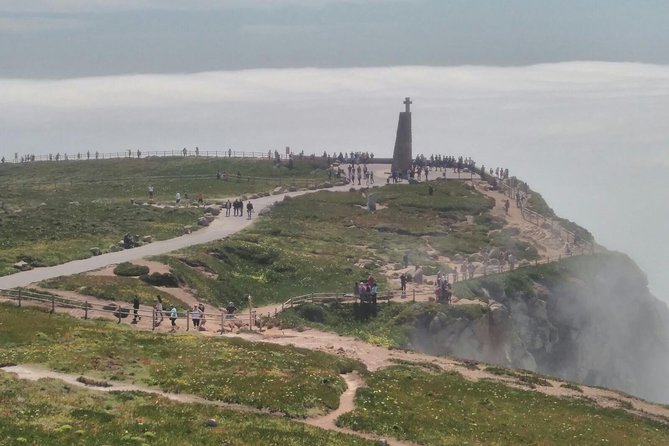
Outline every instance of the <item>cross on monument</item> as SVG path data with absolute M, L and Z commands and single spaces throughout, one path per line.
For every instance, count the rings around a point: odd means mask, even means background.
M 412 100 L 411 102 L 410 97 L 406 97 L 404 103 L 406 107 L 406 110 L 405 110 L 408 114 L 410 111 L 410 107 L 412 103 Z

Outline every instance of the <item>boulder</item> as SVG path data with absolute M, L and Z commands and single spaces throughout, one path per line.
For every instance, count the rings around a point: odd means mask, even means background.
M 266 207 L 262 209 L 258 212 L 258 215 L 266 215 L 270 213 L 271 212 L 271 208 L 270 207 Z
M 272 192 L 273 195 L 275 195 L 279 194 L 284 193 L 284 188 L 280 186 L 278 187 L 276 187 Z
M 153 239 L 151 235 L 147 235 L 142 237 L 142 242 L 145 243 L 152 243 Z
M 483 262 L 484 258 L 482 254 L 478 253 L 476 253 L 469 256 L 469 261 L 472 262 Z
M 192 233 L 192 226 L 190 225 L 185 225 L 183 228 L 183 232 L 184 234 L 188 234 Z
M 413 276 L 413 282 L 417 284 L 422 284 L 423 282 L 423 272 L 422 268 L 417 268 L 414 273 Z
M 113 312 L 114 316 L 120 319 L 122 318 L 126 318 L 128 317 L 130 313 L 130 309 L 125 307 L 119 307 Z
M 18 262 L 17 262 L 12 266 L 20 271 L 25 271 L 33 269 L 33 267 L 28 263 L 22 260 Z
M 211 214 L 215 216 L 218 216 L 220 213 L 220 209 L 213 207 L 206 207 L 205 209 L 205 213 Z
M 212 418 L 205 420 L 205 422 L 203 423 L 205 427 L 217 427 L 218 425 L 218 424 L 216 420 Z
M 113 244 L 109 246 L 109 251 L 113 252 L 117 252 L 125 250 L 124 249 L 122 245 L 123 244 Z
M 208 213 L 204 215 L 204 218 L 210 223 L 214 221 L 215 219 L 214 215 Z
M 199 217 L 197 221 L 198 225 L 203 226 L 209 226 L 210 222 L 206 217 Z
M 101 249 L 98 247 L 97 247 L 90 248 L 90 251 L 93 256 L 98 256 L 102 254 Z

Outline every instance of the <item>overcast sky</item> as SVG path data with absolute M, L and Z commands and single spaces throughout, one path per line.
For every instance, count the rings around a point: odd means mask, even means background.
M 351 67 L 417 65 L 442 66 L 465 65 L 518 65 L 579 60 L 669 63 L 669 0 L 287 0 L 115 0 L 0 0 L 0 78 L 55 78 L 134 73 L 179 73 L 254 68 L 309 67 Z

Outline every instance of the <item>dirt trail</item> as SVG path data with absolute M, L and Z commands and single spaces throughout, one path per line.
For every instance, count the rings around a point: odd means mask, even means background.
M 532 243 L 538 250 L 541 256 L 554 259 L 560 256 L 565 256 L 565 242 L 561 238 L 551 231 L 542 228 L 523 219 L 521 209 L 516 206 L 515 201 L 500 191 L 488 190 L 485 186 L 489 183 L 482 181 L 474 181 L 474 185 L 477 191 L 495 200 L 495 205 L 491 211 L 492 215 L 506 220 L 508 226 L 518 228 L 520 232 L 519 238 Z M 504 203 L 508 198 L 510 205 L 508 215 L 505 211 Z
M 151 387 L 122 382 L 104 380 L 104 386 L 86 384 L 80 381 L 82 375 L 57 372 L 37 365 L 18 365 L 14 366 L 0 367 L 0 370 L 14 374 L 20 379 L 35 381 L 42 379 L 57 379 L 70 385 L 100 392 L 125 391 L 136 391 L 160 396 L 172 401 L 187 404 L 200 404 L 249 413 L 284 417 L 284 415 L 263 410 L 248 406 L 204 399 L 198 396 L 190 394 L 165 392 Z M 355 436 L 374 441 L 379 440 L 383 437 L 368 433 L 360 432 L 336 426 L 335 422 L 338 417 L 355 409 L 354 399 L 357 389 L 365 385 L 362 378 L 355 372 L 341 376 L 347 384 L 347 389 L 341 394 L 338 408 L 323 416 L 311 417 L 303 419 L 291 419 L 314 427 Z M 418 446 L 414 443 L 391 439 L 388 444 L 394 446 Z M 89 379 L 89 383 L 94 381 Z

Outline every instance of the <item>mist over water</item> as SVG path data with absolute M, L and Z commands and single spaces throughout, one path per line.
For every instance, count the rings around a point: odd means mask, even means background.
M 467 155 L 489 167 L 504 166 L 543 195 L 560 216 L 573 220 L 590 230 L 602 245 L 628 253 L 648 275 L 651 289 L 661 299 L 669 300 L 669 257 L 665 244 L 669 218 L 667 207 L 669 184 L 669 66 L 616 63 L 587 63 L 583 62 L 508 68 L 486 67 L 406 67 L 347 69 L 258 70 L 177 75 L 149 75 L 89 78 L 56 81 L 0 80 L 0 96 L 4 98 L 0 114 L 1 154 L 7 158 L 30 153 L 145 150 L 176 150 L 198 146 L 201 150 L 282 150 L 285 146 L 311 153 L 364 150 L 387 156 L 392 154 L 398 113 L 403 110 L 402 99 L 412 96 L 414 153 Z

